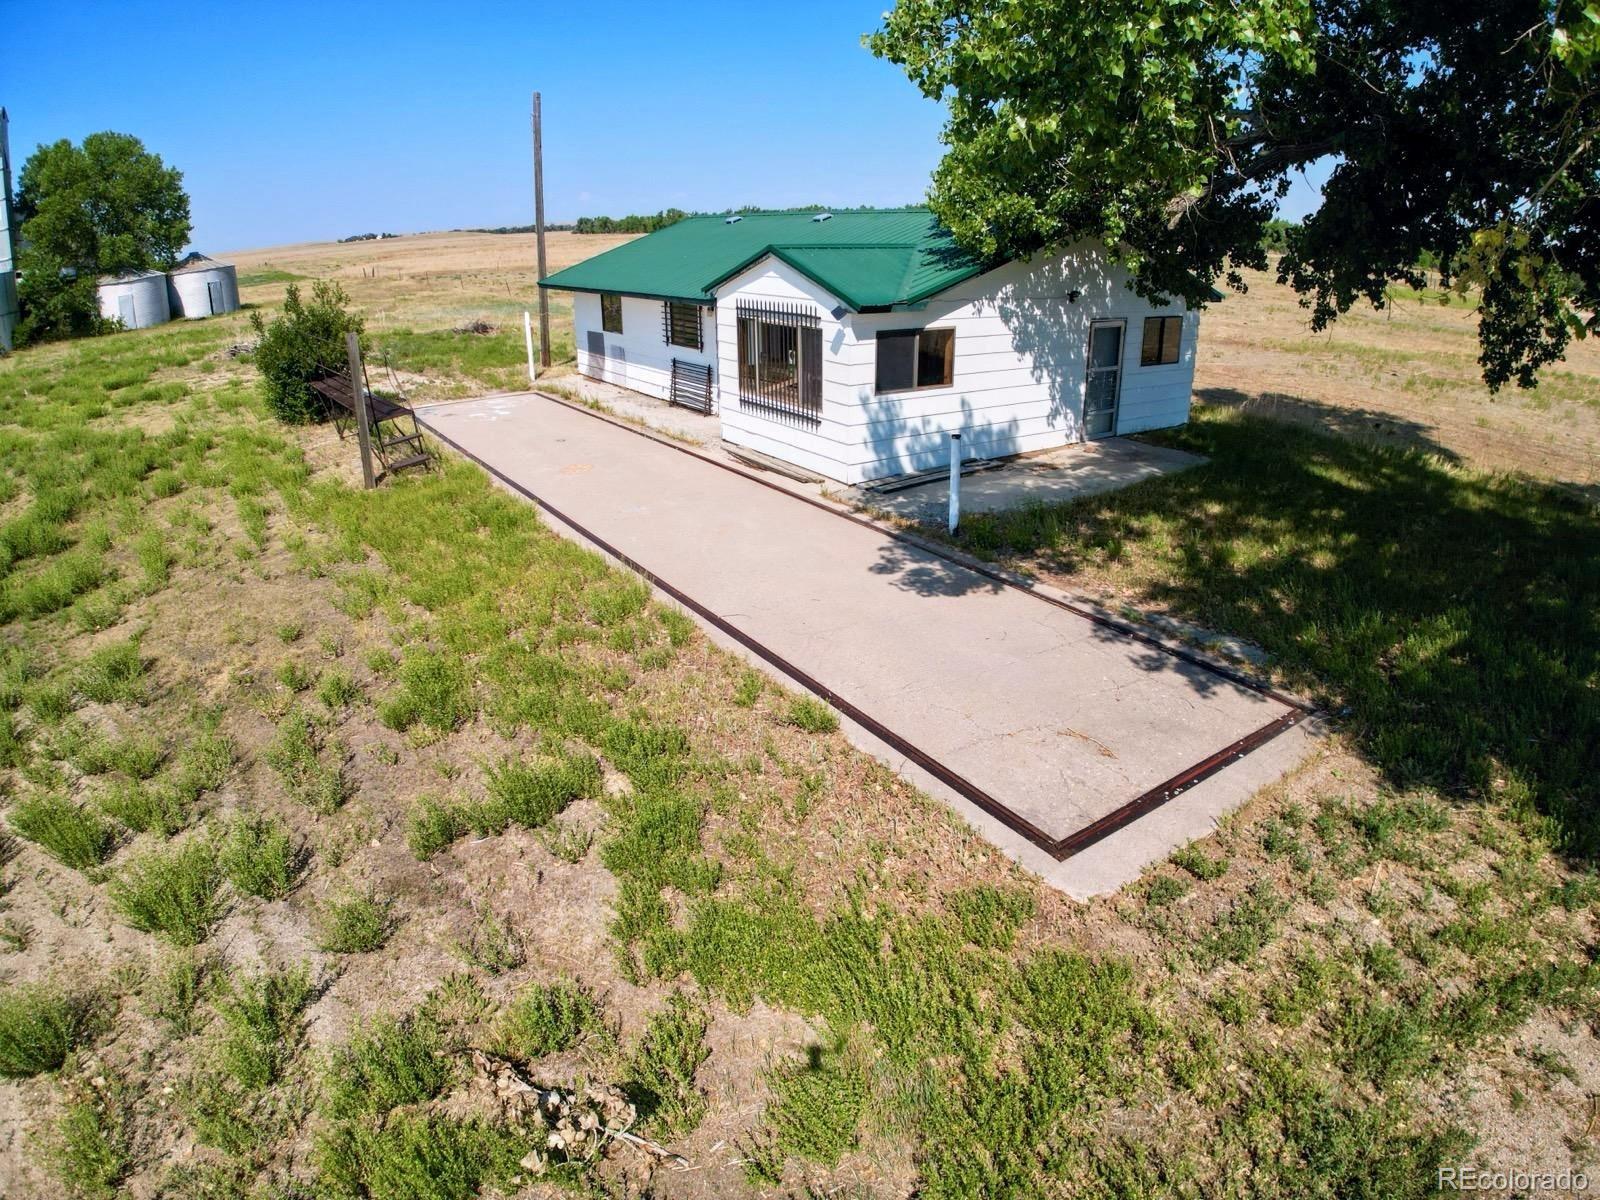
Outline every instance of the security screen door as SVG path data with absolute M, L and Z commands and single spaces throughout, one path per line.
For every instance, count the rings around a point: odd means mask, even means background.
M 1121 356 L 1125 330 L 1125 321 L 1093 321 L 1090 329 L 1083 419 L 1086 437 L 1093 439 L 1113 435 L 1116 431 L 1118 398 L 1120 390 Z

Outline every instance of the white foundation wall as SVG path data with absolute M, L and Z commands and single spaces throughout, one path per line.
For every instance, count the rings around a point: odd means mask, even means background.
M 1125 286 L 1126 273 L 1108 263 L 1096 247 L 1085 245 L 1062 254 L 1006 265 L 955 286 L 915 312 L 846 315 L 836 351 L 834 375 L 842 392 L 833 432 L 841 445 L 842 472 L 830 476 L 850 483 L 939 467 L 948 462 L 948 433 L 960 432 L 966 457 L 992 457 L 1050 448 L 1083 439 L 1082 416 L 1085 359 L 1091 322 L 1099 320 L 1124 320 L 1121 390 L 1115 431 L 1120 434 L 1182 424 L 1188 419 L 1199 317 L 1179 302 L 1156 308 Z M 952 384 L 947 387 L 876 394 L 876 333 L 923 327 L 953 328 L 955 334 Z M 1144 318 L 1154 315 L 1181 315 L 1184 320 L 1178 362 L 1164 366 L 1139 366 Z
M 662 301 L 628 296 L 622 296 L 622 334 L 604 332 L 602 326 L 599 294 L 576 292 L 572 294 L 577 369 L 580 374 L 665 399 L 670 387 L 672 359 L 716 366 L 717 358 L 717 321 L 713 308 L 700 307 L 703 350 L 666 344 L 663 332 Z
M 718 407 L 723 440 L 778 458 L 830 479 L 852 482 L 851 471 L 860 458 L 858 414 L 852 363 L 838 354 L 847 335 L 841 321 L 831 314 L 841 307 L 839 299 L 784 263 L 769 256 L 717 288 Z M 738 385 L 737 305 L 740 301 L 796 304 L 816 310 L 821 324 L 822 358 L 822 409 L 820 421 L 801 420 L 755 406 L 741 404 Z

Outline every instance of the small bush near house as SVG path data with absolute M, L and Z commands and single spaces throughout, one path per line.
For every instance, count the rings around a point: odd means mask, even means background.
M 58 795 L 45 793 L 31 795 L 17 802 L 7 814 L 8 823 L 17 834 L 33 842 L 64 865 L 83 871 L 101 865 L 116 844 L 116 833 L 104 819 L 88 808 Z
M 219 894 L 222 878 L 215 848 L 209 840 L 197 837 L 180 846 L 151 851 L 130 863 L 110 885 L 111 906 L 134 928 L 158 934 L 179 946 L 192 946 L 206 939 L 226 908 Z
M 10 987 L 0 992 L 0 1078 L 23 1078 L 54 1070 L 61 1066 L 81 1035 L 86 1014 L 84 1005 L 57 987 L 41 984 Z
M 364 319 L 348 311 L 349 297 L 337 283 L 318 279 L 312 283 L 310 302 L 303 301 L 298 284 L 288 285 L 281 314 L 268 324 L 258 311 L 250 316 L 258 341 L 253 360 L 262 377 L 262 392 L 268 406 L 279 419 L 295 425 L 324 420 L 323 403 L 308 384 L 327 370 L 342 370 L 346 361 L 346 333 L 353 330 L 361 334 Z

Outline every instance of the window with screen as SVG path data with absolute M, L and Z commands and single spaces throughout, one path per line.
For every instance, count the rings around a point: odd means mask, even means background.
M 876 389 L 879 393 L 947 386 L 953 382 L 953 329 L 923 329 L 917 330 L 879 332 L 877 339 Z
M 819 315 L 802 305 L 739 303 L 736 308 L 740 407 L 786 416 L 813 425 L 821 418 L 821 367 L 822 345 Z
M 601 294 L 600 301 L 602 324 L 602 328 L 604 332 L 619 334 L 623 332 L 622 309 L 621 296 L 617 294 Z
M 1144 321 L 1140 366 L 1160 365 L 1176 363 L 1179 358 L 1182 323 L 1182 317 L 1149 317 Z
M 700 306 L 666 301 L 663 308 L 664 338 L 666 344 L 699 350 L 703 349 Z

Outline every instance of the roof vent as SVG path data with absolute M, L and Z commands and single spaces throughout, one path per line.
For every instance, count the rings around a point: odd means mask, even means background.
M 811 218 L 813 222 L 821 222 L 829 220 L 832 218 L 832 214 L 828 212 L 822 212 L 816 214 Z
M 725 224 L 733 224 L 742 220 L 743 216 L 739 214 L 734 214 L 725 218 Z

